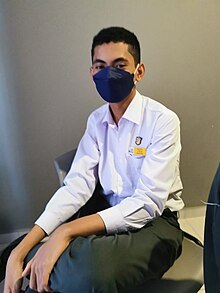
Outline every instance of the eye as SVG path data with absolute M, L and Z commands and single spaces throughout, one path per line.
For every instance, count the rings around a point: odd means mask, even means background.
M 117 65 L 116 63 L 115 68 L 121 69 L 125 69 L 126 65 L 127 64 L 121 63 L 118 64 Z
M 103 70 L 102 69 L 106 66 L 102 65 L 98 65 L 98 64 L 94 66 L 94 69 L 97 71 Z

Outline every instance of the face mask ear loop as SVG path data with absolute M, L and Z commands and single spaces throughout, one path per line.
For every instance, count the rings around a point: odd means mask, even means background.
M 134 73 L 134 77 L 136 73 L 140 64 L 138 63 L 136 67 Z M 137 83 L 137 81 L 134 81 L 135 86 Z

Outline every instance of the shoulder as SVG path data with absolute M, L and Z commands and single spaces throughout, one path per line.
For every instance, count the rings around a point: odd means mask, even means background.
M 142 96 L 143 98 L 146 115 L 156 120 L 171 121 L 175 121 L 173 122 L 179 123 L 179 118 L 176 113 L 161 103 L 149 97 Z
M 108 104 L 105 104 L 103 105 L 91 112 L 88 118 L 88 124 L 92 123 L 93 125 L 101 123 L 105 118 L 107 114 L 108 110 Z

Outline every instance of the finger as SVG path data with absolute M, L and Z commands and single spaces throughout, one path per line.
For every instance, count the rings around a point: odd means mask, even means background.
M 5 286 L 4 285 L 4 289 L 3 293 L 12 293 L 11 289 Z
M 37 284 L 35 272 L 33 269 L 30 273 L 30 278 L 29 285 L 30 289 L 35 290 L 37 289 Z
M 45 282 L 44 291 L 48 292 L 52 292 L 51 288 L 49 286 L 49 275 L 48 273 L 48 277 L 45 278 Z
M 30 275 L 31 271 L 31 267 L 32 261 L 31 259 L 27 264 L 22 274 L 22 277 L 26 277 L 26 276 Z
M 53 292 L 49 286 L 47 285 L 48 286 L 44 286 L 44 291 L 47 292 Z
M 37 274 L 37 290 L 40 292 L 52 292 L 48 284 L 49 280 L 49 274 L 45 274 L 44 270 L 39 271 L 41 272 L 37 272 L 40 274 Z

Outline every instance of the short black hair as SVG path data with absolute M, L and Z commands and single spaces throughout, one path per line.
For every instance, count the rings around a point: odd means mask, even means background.
M 100 31 L 93 39 L 91 51 L 91 57 L 93 61 L 94 51 L 95 47 L 102 44 L 107 43 L 113 42 L 115 43 L 122 42 L 126 44 L 128 44 L 128 50 L 133 57 L 136 65 L 140 63 L 141 56 L 140 49 L 140 45 L 138 40 L 135 34 L 126 29 L 122 27 L 108 27 L 110 28 L 105 28 Z

